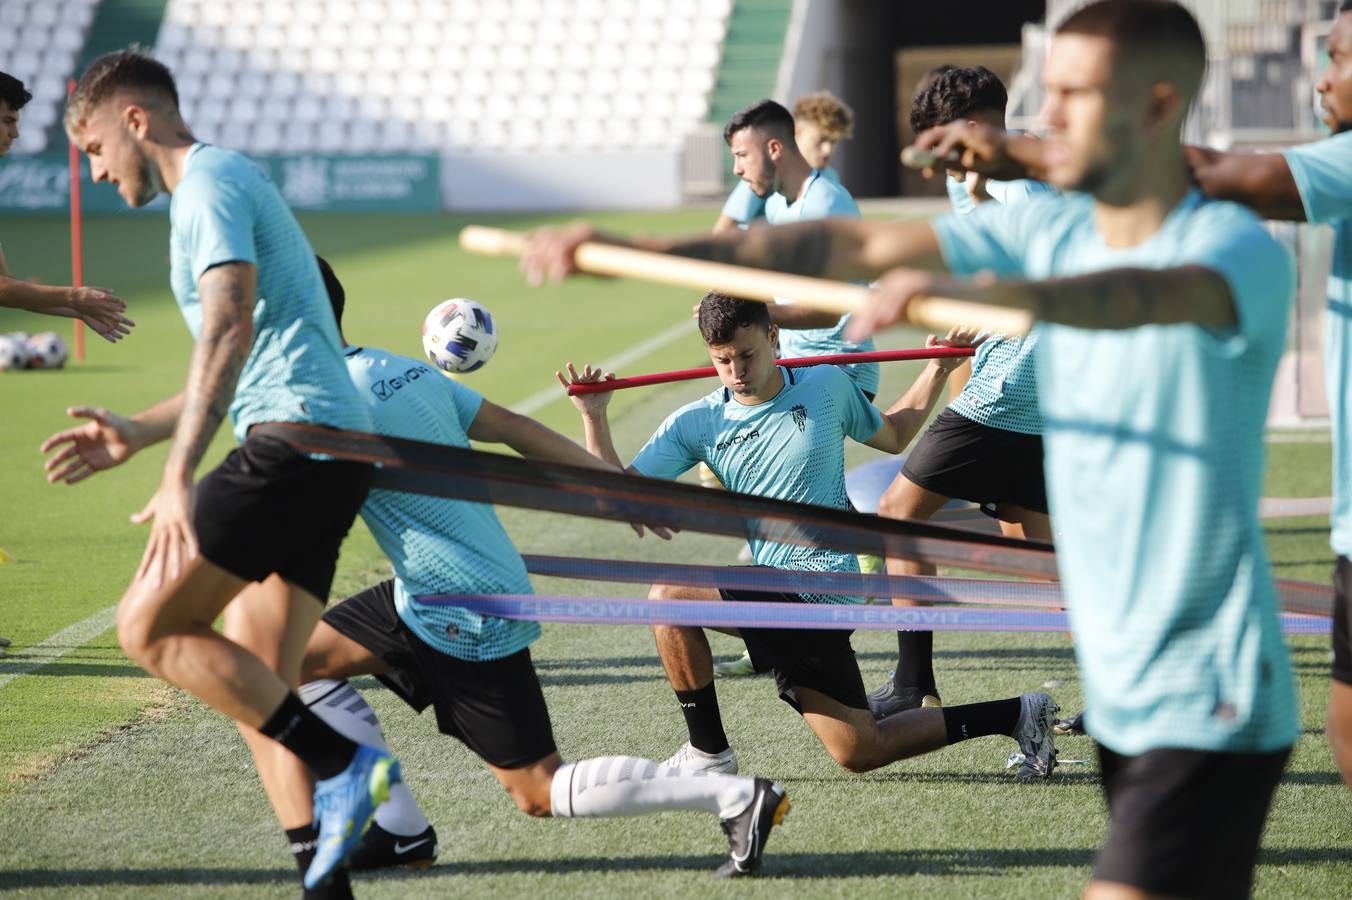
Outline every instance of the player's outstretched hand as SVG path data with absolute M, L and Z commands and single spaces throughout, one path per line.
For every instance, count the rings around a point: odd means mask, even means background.
M 928 176 L 943 168 L 975 171 L 987 177 L 1001 180 L 1034 177 L 1043 170 L 1042 143 L 1031 137 L 1010 135 L 1002 129 L 964 121 L 957 121 L 929 129 L 917 137 L 914 146 L 916 150 L 932 155 L 933 163 L 924 170 Z
M 75 318 L 80 318 L 102 337 L 111 342 L 116 342 L 129 333 L 135 323 L 124 315 L 127 306 L 126 302 L 105 288 L 93 287 L 75 287 L 70 290 L 69 306 Z
M 575 260 L 575 252 L 581 244 L 597 238 L 597 231 L 589 224 L 579 221 L 563 227 L 550 227 L 537 229 L 525 234 L 526 247 L 520 258 L 520 268 L 530 285 L 537 286 L 547 281 L 556 283 L 578 271 Z
M 66 409 L 70 417 L 89 419 L 85 424 L 53 434 L 41 444 L 40 452 L 50 454 L 44 464 L 48 483 L 75 484 L 98 472 L 118 465 L 142 448 L 137 424 L 104 408 L 73 407 Z
M 185 570 L 187 565 L 199 552 L 192 520 L 193 491 L 190 485 L 166 480 L 141 511 L 131 516 L 131 522 L 138 524 L 151 523 L 151 534 L 135 578 L 145 588 L 152 590 L 177 579 Z
M 586 364 L 581 374 L 576 370 L 572 362 L 568 362 L 564 371 L 556 371 L 556 378 L 566 390 L 571 384 L 592 384 L 604 381 L 614 380 L 617 376 L 612 372 L 604 372 L 601 368 Z M 606 391 L 593 393 L 573 395 L 570 398 L 579 412 L 586 416 L 594 416 L 604 414 L 613 392 Z
M 925 347 L 976 347 L 986 340 L 987 334 L 975 326 L 953 326 L 944 337 L 940 338 L 934 334 L 927 335 Z M 968 361 L 968 357 L 945 357 L 934 360 L 937 365 L 945 374 L 949 374 Z

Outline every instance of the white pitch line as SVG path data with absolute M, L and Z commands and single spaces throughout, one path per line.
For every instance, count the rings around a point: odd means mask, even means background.
M 14 663 L 19 665 L 0 674 L 0 688 L 20 677 L 52 663 L 84 645 L 113 626 L 115 622 L 116 606 L 112 606 L 98 612 L 83 620 L 67 627 L 41 642 L 14 652 L 0 662 L 0 667 L 8 667 Z
M 678 339 L 691 333 L 696 327 L 693 318 L 678 323 L 659 333 L 630 347 L 626 350 L 607 360 L 602 361 L 599 365 L 603 370 L 612 371 L 627 367 Z M 522 415 L 531 415 L 553 402 L 563 399 L 567 396 L 561 387 L 556 384 L 533 394 L 511 407 L 512 411 Z
M 0 688 L 20 677 L 52 663 L 79 648 L 114 625 L 116 606 L 110 606 L 36 644 L 11 653 L 0 666 L 4 667 L 17 662 L 18 666 L 0 674 Z M 620 369 L 635 363 L 692 331 L 695 323 L 692 319 L 680 322 L 652 337 L 638 343 L 600 364 L 604 370 Z M 514 411 L 523 415 L 531 414 L 566 395 L 557 385 L 531 395 L 512 407 Z

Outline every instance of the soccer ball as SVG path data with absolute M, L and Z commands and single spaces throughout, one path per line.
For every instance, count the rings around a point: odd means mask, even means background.
M 29 354 L 25 344 L 7 335 L 0 335 L 0 371 L 19 369 L 25 368 L 28 362 Z
M 29 368 L 35 368 L 54 369 L 63 367 L 68 358 L 68 349 L 66 344 L 60 336 L 53 332 L 43 332 L 30 337 L 27 342 L 27 348 L 29 356 Z
M 446 372 L 475 372 L 489 361 L 497 348 L 498 336 L 492 315 L 476 301 L 462 298 L 445 300 L 428 313 L 422 327 L 422 338 L 424 350 L 429 360 Z

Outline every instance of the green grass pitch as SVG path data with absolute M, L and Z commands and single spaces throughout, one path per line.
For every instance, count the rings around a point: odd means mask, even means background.
M 1020 786 L 1002 769 L 1008 741 L 981 739 L 861 777 L 837 769 L 764 678 L 719 683 L 725 721 L 745 771 L 784 780 L 795 808 L 770 844 L 761 879 L 728 885 L 711 878 L 726 847 L 714 821 L 695 813 L 623 820 L 532 820 L 520 815 L 479 761 L 371 681 L 363 684 L 441 841 L 440 865 L 427 872 L 362 876 L 354 882 L 360 896 L 618 896 L 1065 897 L 1078 895 L 1105 827 L 1094 765 L 1062 767 L 1052 784 Z M 49 897 L 295 896 L 296 875 L 240 740 L 228 722 L 130 665 L 107 630 L 48 666 L 0 685 L 0 893 Z M 132 412 L 181 387 L 190 344 L 167 288 L 167 222 L 160 216 L 95 219 L 87 223 L 88 282 L 115 288 L 129 300 L 137 331 L 116 347 L 91 338 L 87 363 L 58 372 L 0 373 L 0 542 L 15 561 L 0 567 L 0 633 L 15 641 L 0 678 L 19 670 L 30 647 L 115 604 L 142 551 L 143 531 L 127 521 L 155 489 L 163 448 L 73 488 L 45 484 L 37 445 L 66 422 L 63 408 L 82 403 Z M 631 282 L 580 280 L 561 288 L 527 291 L 510 262 L 466 256 L 453 243 L 461 218 L 306 216 L 303 225 L 348 287 L 348 338 L 417 356 L 420 318 L 439 299 L 466 295 L 487 304 L 501 324 L 502 343 L 495 361 L 468 381 L 496 402 L 515 405 L 549 387 L 559 364 L 607 359 L 688 317 L 694 293 Z M 681 720 L 646 629 L 552 625 L 533 649 L 565 759 L 618 752 L 662 759 L 684 739 Z M 1322 732 L 1327 697 L 1327 642 L 1311 637 L 1293 641 L 1305 731 L 1276 800 L 1256 885 L 1260 897 L 1342 897 L 1352 884 L 1352 795 L 1340 783 Z M 1054 693 L 1066 709 L 1078 708 L 1079 690 L 1070 641 L 1063 635 L 939 635 L 937 670 L 948 703 L 1007 696 L 1061 680 Z M 669 544 L 635 537 L 622 526 L 505 509 L 502 517 L 523 551 L 670 560 L 736 560 L 734 541 L 686 534 Z M 66 224 L 59 219 L 23 218 L 0 222 L 0 237 L 15 274 L 61 283 L 68 275 Z M 1279 575 L 1324 581 L 1332 564 L 1323 518 L 1269 521 L 1270 545 Z M 1317 441 L 1272 444 L 1268 496 L 1310 496 L 1328 492 L 1328 444 Z M 706 387 L 688 384 L 619 393 L 613 414 L 621 453 L 633 453 L 665 414 Z M 335 592 L 339 597 L 383 577 L 388 567 L 360 524 L 345 545 Z M 653 231 L 701 230 L 714 216 L 709 210 L 596 217 L 609 228 Z M 693 329 L 620 374 L 693 366 L 706 361 Z M 869 686 L 885 677 L 896 644 L 889 634 L 857 633 L 855 643 Z M 539 408 L 538 418 L 574 437 L 581 433 L 571 406 L 561 397 Z M 68 322 L 1 312 L 0 331 L 69 329 Z M 537 580 L 537 590 L 635 595 L 639 588 Z M 886 366 L 881 399 L 898 394 L 916 370 L 912 364 Z M 1062 758 L 1093 758 L 1087 738 L 1061 741 Z M 916 346 L 920 335 L 894 331 L 879 346 Z M 212 465 L 231 444 L 224 428 L 205 464 Z M 732 655 L 739 645 L 715 636 L 716 653 Z M 523 227 L 535 220 L 496 217 L 480 220 Z M 851 465 L 873 453 L 855 447 Z

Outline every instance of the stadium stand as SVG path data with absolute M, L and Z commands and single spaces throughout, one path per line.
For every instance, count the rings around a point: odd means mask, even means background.
M 725 0 L 670 4 L 654 0 L 335 0 L 233 0 L 169 0 L 155 47 L 157 55 L 178 74 L 186 116 L 204 138 L 259 154 L 283 152 L 403 152 L 530 153 L 679 147 L 689 129 L 707 116 L 733 2 Z
M 77 63 L 91 25 L 98 0 L 0 0 L 0 21 L 7 23 L 0 31 L 0 55 L 4 70 L 23 81 L 35 97 L 23 111 L 23 130 L 13 150 L 15 154 L 39 154 L 52 144 L 51 130 L 59 121 L 66 93 L 66 82 L 77 69 Z M 22 23 L 12 28 L 8 23 Z

